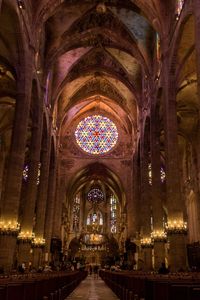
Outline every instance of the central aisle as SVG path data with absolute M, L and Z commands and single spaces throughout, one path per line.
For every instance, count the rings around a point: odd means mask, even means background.
M 93 276 L 89 276 L 84 280 L 80 283 L 80 285 L 65 299 L 68 300 L 118 300 L 117 296 L 115 295 L 109 287 L 107 287 L 103 280 L 100 278 L 94 278 Z

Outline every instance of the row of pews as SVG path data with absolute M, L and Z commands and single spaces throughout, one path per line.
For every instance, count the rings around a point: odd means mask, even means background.
M 200 273 L 182 273 L 163 275 L 155 274 L 151 274 L 136 272 L 121 271 L 117 272 L 108 271 L 100 270 L 100 276 L 105 282 L 113 291 L 117 295 L 120 300 L 162 300 L 200 300 Z
M 0 278 L 0 299 L 3 300 L 64 300 L 78 285 L 87 275 L 87 272 L 83 271 L 75 271 L 73 272 L 59 272 L 45 273 L 37 274 L 39 273 L 21 275 L 9 276 Z

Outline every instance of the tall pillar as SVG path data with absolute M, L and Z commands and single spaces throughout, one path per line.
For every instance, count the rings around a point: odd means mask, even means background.
M 163 89 L 164 125 L 165 139 L 166 170 L 166 194 L 167 198 L 168 220 L 168 225 L 170 228 L 170 234 L 168 238 L 170 243 L 169 258 L 169 263 L 171 271 L 176 271 L 182 268 L 186 269 L 186 244 L 184 230 L 182 231 L 177 230 L 176 226 L 177 222 L 182 228 L 184 226 L 183 211 L 184 202 L 181 196 L 180 180 L 181 176 L 179 166 L 178 139 L 176 104 L 175 63 L 175 61 L 169 63 L 169 53 L 165 51 L 163 59 L 163 67 L 162 71 Z M 166 39 L 165 49 L 168 49 L 167 38 Z
M 2 145 L 0 145 L 0 203 L 1 201 L 2 192 L 3 184 L 3 177 L 5 164 L 6 156 L 5 150 L 4 150 Z
M 149 183 L 148 173 L 149 155 L 149 133 L 150 135 L 149 128 L 149 122 L 142 126 L 143 130 L 141 137 L 140 144 L 140 161 L 141 183 L 141 195 L 139 207 L 140 207 L 140 219 L 142 239 L 141 238 L 142 251 L 142 255 L 141 260 L 145 261 L 141 267 L 143 270 L 148 271 L 152 269 L 152 256 L 151 233 L 151 210 L 150 206 Z M 145 117 L 143 115 L 142 119 L 145 121 Z
M 61 165 L 61 161 L 58 161 L 58 168 L 56 192 L 55 205 L 53 220 L 53 224 L 52 237 L 58 242 L 56 242 L 58 246 L 56 248 L 53 257 L 54 262 L 56 265 L 59 259 L 59 245 L 61 241 L 61 232 L 62 206 L 63 200 L 66 196 L 65 191 L 65 183 L 64 178 L 61 178 L 61 171 L 60 169 Z
M 46 242 L 45 245 L 45 249 L 46 261 L 50 261 L 50 249 L 51 241 L 53 226 L 53 220 L 55 205 L 56 185 L 57 173 L 56 168 L 56 164 L 55 157 L 51 157 L 50 167 L 49 178 L 48 195 L 47 199 L 48 197 L 46 212 L 45 226 L 44 233 L 44 237 Z
M 19 208 L 21 187 L 22 179 L 22 175 L 27 137 L 27 130 L 28 126 L 31 94 L 33 63 L 32 55 L 27 55 L 26 62 L 22 65 L 18 71 L 17 89 L 16 104 L 12 138 L 10 153 L 7 166 L 7 176 L 6 176 L 4 192 L 2 196 L 2 208 L 0 224 L 0 266 L 2 266 L 6 272 L 9 272 L 12 267 L 14 254 L 16 246 L 16 238 L 19 230 L 18 219 L 18 212 Z
M 163 210 L 161 196 L 161 189 L 160 166 L 160 134 L 159 113 L 159 109 L 157 106 L 157 100 L 155 96 L 155 90 L 153 93 L 153 83 L 154 82 L 150 81 L 151 85 L 150 89 L 151 101 L 150 126 L 150 134 L 151 156 L 151 163 L 152 181 L 151 194 L 152 202 L 153 224 L 153 228 L 152 237 L 154 241 L 154 269 L 158 270 L 163 262 L 165 262 L 165 245 L 166 235 L 164 231 L 163 224 Z
M 58 170 L 57 186 L 56 193 L 55 207 L 54 211 L 53 226 L 53 230 L 52 235 L 60 239 L 61 235 L 61 221 L 62 205 L 63 197 L 66 197 L 65 192 L 65 183 L 63 179 L 61 178 L 60 177 L 60 171 Z
M 127 217 L 127 222 L 124 223 L 127 223 L 127 236 L 132 239 L 135 238 L 138 231 L 138 213 L 137 215 L 138 207 L 138 179 L 139 181 L 137 170 L 137 160 L 138 156 L 135 152 L 134 157 L 132 163 L 133 164 L 126 167 L 127 179 L 127 184 L 129 188 L 127 200 L 127 204 L 126 211 L 123 206 L 123 210 L 125 210 L 125 212 L 128 212 Z
M 33 266 L 37 268 L 39 265 L 43 264 L 44 258 L 43 256 L 44 252 L 43 250 L 45 245 L 44 235 L 45 221 L 46 213 L 47 197 L 49 178 L 50 155 L 51 147 L 51 135 L 49 131 L 47 129 L 47 135 L 44 135 L 43 138 L 41 156 L 41 167 L 40 171 L 41 173 L 40 178 L 40 182 L 38 188 L 38 193 L 36 207 L 36 222 L 34 231 L 35 235 L 35 237 L 33 241 Z
M 195 23 L 195 42 L 196 54 L 196 58 L 197 66 L 196 64 L 197 70 L 197 88 L 198 98 L 200 102 L 200 2 L 197 0 L 193 0 L 194 9 Z M 197 134 L 198 142 L 197 151 L 196 149 L 197 154 L 198 172 L 197 179 L 198 177 L 198 187 L 200 192 L 200 154 L 199 156 L 200 150 L 200 130 L 199 128 L 199 133 Z M 199 112 L 199 119 L 200 117 L 200 110 Z
M 42 104 L 38 112 L 37 110 L 37 115 L 36 120 L 33 120 L 34 124 L 32 130 L 32 135 L 30 147 L 30 158 L 28 168 L 29 166 L 28 173 L 28 177 L 25 189 L 24 197 L 24 201 L 23 212 L 21 223 L 21 230 L 18 236 L 19 245 L 18 250 L 18 262 L 20 265 L 23 261 L 27 266 L 30 261 L 31 242 L 34 236 L 33 229 L 33 222 L 35 210 L 35 206 L 38 188 L 37 182 L 38 178 L 38 173 L 40 161 L 41 142 L 42 136 L 42 129 L 43 111 Z

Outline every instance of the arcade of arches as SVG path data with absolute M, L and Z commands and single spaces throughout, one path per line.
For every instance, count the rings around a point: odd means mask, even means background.
M 200 0 L 194 0 L 52 0 L 0 0 L 0 267 L 8 272 L 22 263 L 36 267 L 44 264 L 78 260 L 94 264 L 112 264 L 119 263 L 134 269 L 157 270 L 164 260 L 174 272 L 181 268 L 187 269 L 191 264 L 187 250 L 194 245 L 198 246 L 200 242 L 200 148 L 199 116 L 200 96 Z

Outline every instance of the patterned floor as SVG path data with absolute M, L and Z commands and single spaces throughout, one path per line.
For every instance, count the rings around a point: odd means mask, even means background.
M 109 287 L 107 287 L 105 283 L 99 277 L 98 279 L 93 277 L 94 276 L 88 276 L 85 280 L 81 282 L 81 284 L 65 299 L 68 300 L 118 300 L 117 296 L 115 295 Z

